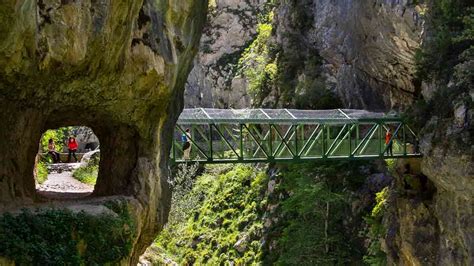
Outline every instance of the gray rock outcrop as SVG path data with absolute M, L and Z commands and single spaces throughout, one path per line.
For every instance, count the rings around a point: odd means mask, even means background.
M 262 10 L 266 0 L 250 0 L 246 1 L 232 0 L 215 0 L 216 5 L 210 7 L 210 11 L 208 17 L 208 22 L 204 30 L 200 46 L 200 50 L 194 61 L 194 67 L 189 76 L 186 84 L 185 99 L 185 103 L 186 107 L 244 108 L 250 106 L 250 98 L 247 92 L 247 83 L 245 79 L 237 75 L 237 65 L 242 53 L 256 35 L 256 30 L 258 22 L 257 17 Z

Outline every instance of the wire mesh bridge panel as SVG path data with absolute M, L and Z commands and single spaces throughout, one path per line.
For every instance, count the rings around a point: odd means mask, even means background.
M 418 150 L 418 138 L 411 128 L 396 116 L 389 116 L 382 113 L 373 113 L 361 110 L 298 110 L 276 109 L 245 109 L 241 110 L 225 109 L 200 109 L 185 109 L 179 119 L 175 130 L 171 154 L 171 160 L 175 163 L 192 162 L 215 163 L 243 163 L 318 160 L 341 160 L 411 157 L 417 157 L 421 156 Z M 391 137 L 385 138 L 389 130 Z

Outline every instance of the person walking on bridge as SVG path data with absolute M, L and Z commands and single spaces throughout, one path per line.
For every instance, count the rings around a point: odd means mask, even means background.
M 72 162 L 71 161 L 71 156 L 73 156 L 76 163 L 78 160 L 76 154 L 76 152 L 78 148 L 78 143 L 76 141 L 75 137 L 71 136 L 68 141 L 68 152 L 69 150 L 68 157 L 68 163 Z
M 391 129 L 390 128 L 386 130 L 385 138 L 386 150 L 387 156 L 393 156 L 393 145 Z
M 181 138 L 183 145 L 182 150 L 183 148 L 183 159 L 186 160 L 190 160 L 191 145 L 190 141 L 191 137 L 190 130 L 188 127 L 185 131 L 186 132 L 182 134 Z

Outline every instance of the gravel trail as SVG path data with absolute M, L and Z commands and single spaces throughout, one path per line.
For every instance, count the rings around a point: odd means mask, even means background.
M 94 186 L 83 183 L 73 178 L 72 174 L 74 169 L 78 168 L 80 164 L 74 164 L 67 164 L 57 165 L 48 175 L 48 179 L 42 184 L 37 184 L 37 191 L 42 195 L 46 196 L 50 195 L 54 195 L 60 198 L 73 198 L 79 196 L 83 196 L 92 193 Z

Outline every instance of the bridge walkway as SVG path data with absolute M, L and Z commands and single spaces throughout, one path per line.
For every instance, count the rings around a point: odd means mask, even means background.
M 399 116 L 351 109 L 321 110 L 258 109 L 257 109 L 184 109 L 176 125 L 171 153 L 171 163 L 199 162 L 204 163 L 245 163 L 268 162 L 293 162 L 317 160 L 351 160 L 420 157 L 417 134 Z M 388 129 L 391 133 L 391 137 L 387 146 L 385 138 Z M 183 150 L 186 141 L 189 142 L 190 150 Z M 392 146 L 391 154 L 388 147 Z

